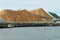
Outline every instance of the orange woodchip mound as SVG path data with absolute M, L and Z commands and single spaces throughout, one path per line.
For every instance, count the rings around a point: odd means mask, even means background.
M 8 10 L 4 10 L 0 12 L 0 18 L 2 18 L 6 20 L 6 22 L 29 22 L 34 21 L 32 22 L 37 21 L 35 22 L 43 21 L 47 21 L 51 18 L 44 10 L 36 9 L 38 10 L 27 11 L 26 9 L 22 10 L 18 11 L 20 10 L 16 11 L 10 10 L 6 9 Z M 49 17 L 47 18 L 43 16 L 45 16 Z

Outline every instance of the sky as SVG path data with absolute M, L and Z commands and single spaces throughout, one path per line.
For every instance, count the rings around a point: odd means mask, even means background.
M 25 9 L 30 10 L 40 8 L 42 8 L 48 12 L 51 11 L 49 12 L 53 12 L 60 16 L 60 0 L 0 0 L 0 10 L 7 9 L 17 10 L 18 9 Z

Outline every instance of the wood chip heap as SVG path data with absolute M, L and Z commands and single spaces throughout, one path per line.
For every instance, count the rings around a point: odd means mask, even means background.
M 3 9 L 0 13 L 0 18 L 2 18 L 6 20 L 6 22 L 38 22 L 42 21 L 40 22 L 47 21 L 48 21 L 52 19 L 52 17 L 46 12 L 41 8 L 39 9 L 29 11 L 25 9 L 23 10 L 18 10 L 16 11 L 8 9 L 4 10 Z

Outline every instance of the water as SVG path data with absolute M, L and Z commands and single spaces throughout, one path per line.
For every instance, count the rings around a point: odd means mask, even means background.
M 10 28 L 4 29 L 0 29 L 0 40 L 60 40 L 60 27 L 22 27 L 20 28 Z

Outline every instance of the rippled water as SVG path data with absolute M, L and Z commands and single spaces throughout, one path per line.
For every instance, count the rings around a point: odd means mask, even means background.
M 60 40 L 60 27 L 20 27 L 18 28 L 10 28 L 4 29 L 0 29 L 0 40 Z

